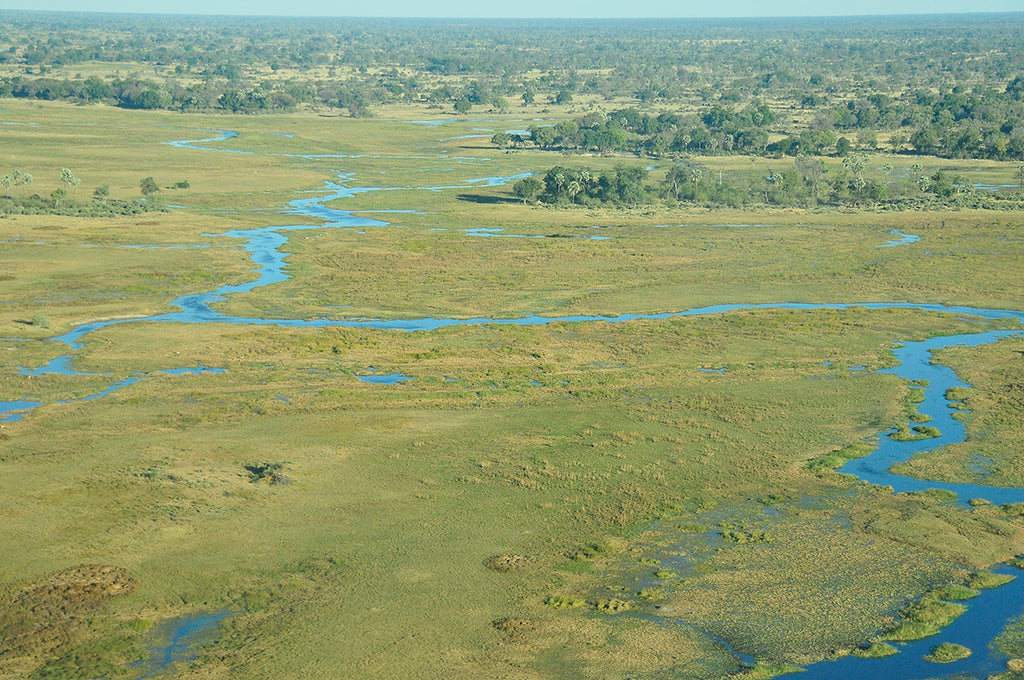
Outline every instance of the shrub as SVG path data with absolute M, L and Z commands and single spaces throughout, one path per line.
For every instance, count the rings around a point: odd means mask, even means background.
M 285 463 L 281 462 L 259 462 L 245 464 L 244 467 L 249 474 L 251 482 L 256 483 L 266 480 L 273 484 L 289 484 L 291 480 L 282 473 Z
M 547 606 L 559 609 L 578 608 L 586 603 L 582 600 L 558 595 L 551 595 L 545 599 L 544 604 Z

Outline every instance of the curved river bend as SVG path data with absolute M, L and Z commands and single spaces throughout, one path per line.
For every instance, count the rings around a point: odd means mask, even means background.
M 179 311 L 144 318 L 103 321 L 82 325 L 54 339 L 73 350 L 82 348 L 81 340 L 92 331 L 118 324 L 139 322 L 216 323 L 300 327 L 349 327 L 427 331 L 450 326 L 483 324 L 538 325 L 560 322 L 608 322 L 710 315 L 737 310 L 764 309 L 845 309 L 858 306 L 873 309 L 909 309 L 976 316 L 988 319 L 1012 319 L 1024 324 L 1024 311 L 929 304 L 861 302 L 816 304 L 794 303 L 762 304 L 726 304 L 658 314 L 551 316 L 531 316 L 516 318 L 433 318 L 382 320 L 348 319 L 276 319 L 227 316 L 212 307 L 233 294 L 243 293 L 286 280 L 285 261 L 289 233 L 298 230 L 340 228 L 359 229 L 388 226 L 386 222 L 327 207 L 328 202 L 381 188 L 352 189 L 344 186 L 345 175 L 340 182 L 327 182 L 324 196 L 293 200 L 285 212 L 318 222 L 225 232 L 222 236 L 241 240 L 256 268 L 257 278 L 245 284 L 223 286 L 210 292 L 184 296 L 172 302 Z M 849 461 L 841 470 L 874 484 L 890 486 L 897 492 L 942 488 L 956 493 L 962 503 L 970 499 L 984 499 L 996 504 L 1024 502 L 1024 489 L 946 483 L 908 478 L 888 471 L 892 466 L 918 453 L 965 440 L 964 425 L 955 419 L 944 394 L 950 387 L 965 386 L 949 368 L 931 363 L 931 351 L 956 345 L 978 346 L 1021 335 L 1023 331 L 996 331 L 984 333 L 942 336 L 902 345 L 894 350 L 900 365 L 884 371 L 911 380 L 928 380 L 924 401 L 918 411 L 929 416 L 942 435 L 934 439 L 902 443 L 882 436 L 878 447 L 869 457 Z M 948 670 L 959 673 L 989 672 L 1000 661 L 997 655 L 981 653 L 976 647 L 973 657 L 943 668 L 928 664 L 925 672 L 910 662 L 921 657 L 913 650 L 882 660 L 846 659 L 812 665 L 801 678 L 860 678 L 872 674 L 907 680 L 920 677 L 933 677 Z M 1021 613 L 1024 579 L 990 593 L 983 593 L 961 619 L 967 628 L 981 631 L 986 640 L 998 633 L 1006 620 Z M 0 403 L 0 421 L 17 419 L 42 403 L 28 397 Z M 238 134 L 221 130 L 218 137 L 169 143 L 177 148 L 238 152 L 199 145 L 232 139 Z M 73 374 L 70 355 L 64 355 L 39 368 L 22 370 L 35 376 L 50 373 Z M 433 187 L 429 190 L 499 185 L 525 175 L 505 178 L 485 177 L 452 187 Z M 97 398 L 142 379 L 138 376 L 117 381 L 91 398 Z M 203 367 L 195 369 L 170 369 L 164 373 L 219 371 Z M 887 247 L 914 241 L 905 234 L 903 240 L 883 245 Z M 943 634 L 952 632 L 959 623 L 954 623 Z M 922 641 L 933 646 L 935 640 Z

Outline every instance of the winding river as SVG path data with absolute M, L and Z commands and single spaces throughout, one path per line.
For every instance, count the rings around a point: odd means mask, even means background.
M 736 310 L 767 309 L 811 310 L 862 307 L 870 309 L 908 309 L 975 316 L 990 319 L 1012 319 L 1024 324 L 1024 312 L 933 304 L 861 302 L 814 304 L 796 303 L 715 305 L 673 312 L 649 314 L 550 316 L 529 316 L 517 318 L 429 318 L 384 320 L 350 319 L 280 319 L 227 316 L 213 307 L 231 296 L 286 280 L 285 250 L 291 231 L 338 228 L 360 229 L 389 226 L 387 222 L 328 207 L 328 202 L 383 188 L 349 188 L 345 182 L 352 177 L 343 175 L 337 182 L 327 182 L 323 195 L 292 200 L 286 212 L 307 221 L 293 225 L 229 231 L 220 236 L 239 240 L 255 266 L 255 279 L 240 285 L 226 285 L 209 292 L 184 296 L 172 302 L 178 311 L 143 318 L 100 321 L 79 326 L 52 340 L 66 346 L 70 352 L 44 365 L 21 371 L 33 375 L 57 374 L 74 375 L 72 351 L 82 348 L 82 338 L 97 330 L 119 324 L 141 322 L 216 323 L 300 327 L 348 327 L 429 331 L 449 326 L 491 324 L 532 326 L 560 322 L 617 322 L 720 314 Z M 961 503 L 980 498 L 998 504 L 1024 502 L 1024 489 L 926 481 L 894 474 L 888 469 L 918 453 L 965 440 L 964 426 L 954 416 L 944 394 L 951 387 L 964 385 L 950 368 L 930 363 L 932 350 L 958 345 L 977 346 L 1020 335 L 1023 331 L 995 331 L 983 333 L 943 336 L 905 344 L 894 350 L 900 365 L 884 371 L 908 379 L 929 381 L 919 412 L 931 417 L 942 436 L 926 440 L 900 443 L 882 435 L 878 448 L 866 458 L 849 461 L 841 470 L 874 484 L 892 487 L 897 492 L 942 488 L 956 493 Z M 928 664 L 926 673 L 910 662 L 922 656 L 908 649 L 906 653 L 881 660 L 844 660 L 813 665 L 802 678 L 861 677 L 871 674 L 908 679 L 937 676 L 947 669 Z M 1021 613 L 1024 579 L 1016 579 L 1020 586 L 1005 586 L 997 592 L 1013 596 L 989 598 L 985 592 L 961 619 L 969 629 L 981 630 L 989 641 L 1009 619 Z M 973 656 L 948 668 L 959 673 L 987 672 L 1002 660 L 975 647 Z M 205 145 L 236 138 L 237 133 L 219 130 L 218 136 L 170 143 L 174 147 L 191 150 L 249 153 Z M 30 396 L 0 403 L 0 421 L 18 419 L 43 403 Z M 499 185 L 525 175 L 510 177 L 484 177 L 450 187 L 429 187 L 433 190 Z M 95 399 L 145 378 L 156 378 L 155 374 L 130 376 L 85 399 Z M 408 378 L 397 374 L 363 379 L 388 384 Z M 222 369 L 200 367 L 187 369 L 169 369 L 161 373 L 212 372 Z M 916 240 L 910 235 L 893 233 L 902 239 L 882 245 L 893 248 Z M 477 230 L 466 236 L 514 236 L 495 231 Z M 981 606 L 990 599 L 1003 604 Z

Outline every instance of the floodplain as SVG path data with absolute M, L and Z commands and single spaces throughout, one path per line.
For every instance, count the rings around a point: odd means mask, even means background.
M 545 171 L 558 160 L 542 151 L 504 152 L 475 136 L 525 125 L 515 111 L 423 126 L 423 112 L 396 107 L 368 120 L 300 113 L 251 116 L 183 114 L 4 100 L 0 112 L 9 162 L 56 186 L 59 167 L 73 167 L 86 186 L 109 185 L 112 198 L 137 196 L 139 178 L 154 176 L 168 210 L 112 219 L 13 214 L 0 219 L 4 401 L 29 400 L 0 429 L 3 532 L 0 678 L 137 677 L 133 670 L 167 620 L 227 612 L 195 657 L 159 671 L 175 678 L 760 678 L 896 640 L 908 622 L 943 620 L 948 587 L 978 587 L 991 567 L 1024 553 L 1024 512 L 1015 505 L 961 504 L 941 493 L 899 493 L 832 470 L 914 416 L 915 385 L 891 374 L 894 346 L 938 336 L 1021 329 L 1018 320 L 931 309 L 867 308 L 861 303 L 906 303 L 1020 311 L 1021 212 L 961 209 L 929 211 L 552 207 L 517 200 L 504 179 Z M 971 386 L 955 395 L 967 428 L 966 441 L 910 460 L 899 472 L 919 478 L 1019 487 L 1024 337 L 1013 336 L 982 347 L 952 347 L 936 356 Z M 283 278 L 209 303 L 224 320 L 177 321 L 175 300 L 255 281 L 260 269 L 240 232 L 268 229 L 282 238 Z M 480 320 L 417 332 L 344 322 L 425 318 Z M 657 315 L 713 305 L 765 305 L 697 315 L 622 320 L 619 315 Z M 1010 662 L 1024 656 L 1018 624 L 1002 633 L 1000 652 Z M 1012 183 L 1013 163 L 977 161 L 992 183 Z M 518 325 L 491 321 L 581 316 L 608 318 Z M 376 385 L 358 376 L 402 374 L 412 380 Z M 94 321 L 99 326 L 70 343 L 54 339 Z M 33 372 L 68 354 L 72 371 Z M 784 303 L 853 305 L 845 308 L 772 308 Z M 238 136 L 177 146 L 169 142 L 215 138 L 225 129 Z M 921 238 L 889 248 L 893 231 Z M 652 175 L 667 172 L 671 163 L 650 161 Z M 928 158 L 935 167 L 963 162 Z

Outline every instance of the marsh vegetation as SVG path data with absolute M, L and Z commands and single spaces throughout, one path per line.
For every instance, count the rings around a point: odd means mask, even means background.
M 191 37 L 171 18 L 162 43 L 144 19 L 70 17 L 60 39 L 47 17 L 16 13 L 3 30 L 5 79 L 112 83 L 114 64 L 146 67 L 146 76 L 117 76 L 170 98 L 131 107 L 112 94 L 86 106 L 21 95 L 0 100 L 4 149 L 41 197 L 63 188 L 61 167 L 104 191 L 89 202 L 100 205 L 159 193 L 168 209 L 141 214 L 9 214 L 0 220 L 3 348 L 1 405 L 13 404 L 0 432 L 0 475 L 5 481 L 0 677 L 129 676 L 161 623 L 197 613 L 231 611 L 194 661 L 167 669 L 184 678 L 770 677 L 828 657 L 886 655 L 893 641 L 928 635 L 971 607 L 971 594 L 1006 580 L 983 569 L 1024 553 L 1024 511 L 1020 505 L 965 501 L 946 491 L 895 493 L 834 470 L 869 454 L 888 432 L 933 435 L 919 410 L 926 387 L 893 375 L 895 345 L 1021 327 L 1015 316 L 981 316 L 978 309 L 1020 309 L 1021 213 L 927 199 L 887 212 L 872 202 L 740 202 L 734 207 L 631 199 L 629 162 L 662 186 L 684 159 L 633 148 L 495 148 L 493 135 L 634 107 L 651 121 L 667 111 L 728 106 L 743 112 L 756 95 L 776 114 L 767 131 L 774 142 L 894 85 L 1013 99 L 1019 16 L 964 22 L 985 60 L 949 60 L 944 20 L 898 20 L 878 35 L 867 19 L 847 22 L 848 40 L 824 42 L 798 61 L 769 39 L 793 28 L 687 24 L 679 34 L 695 52 L 665 51 L 666 32 L 632 23 L 621 44 L 598 50 L 608 26 L 589 26 L 571 51 L 563 27 L 383 23 L 350 27 L 380 49 L 346 49 L 344 30 L 305 39 L 307 23 L 209 20 Z M 1024 340 L 1010 335 L 979 347 L 951 346 L 934 354 L 971 386 L 953 388 L 965 440 L 909 459 L 898 471 L 920 479 L 1019 487 Z M 514 193 L 514 177 L 544 176 L 567 152 L 592 154 L 576 165 L 608 179 L 611 200 L 534 202 Z M 1017 199 L 1012 160 L 927 156 L 906 144 L 891 152 L 892 174 L 956 172 L 999 188 L 1004 207 Z M 708 180 L 761 176 L 770 160 L 715 148 L 678 150 Z M 220 98 L 244 81 L 285 106 L 225 109 Z M 537 51 L 485 49 L 523 30 L 536 31 Z M 880 42 L 915 68 L 872 66 Z M 1006 655 L 1022 657 L 1019 622 L 997 640 Z M 379 327 L 398 320 L 452 320 L 429 331 Z M 634 92 L 621 75 L 660 48 Z M 464 96 L 487 116 L 453 118 L 449 109 Z M 765 304 L 675 317 L 667 313 L 721 304 Z M 446 55 L 452 33 L 487 38 Z M 792 34 L 797 42 L 830 30 L 807 21 Z M 371 373 L 415 378 L 394 384 L 362 382 Z M 942 306 L 933 308 L 844 306 L 871 302 Z M 706 58 L 707 72 L 665 60 Z M 185 321 L 184 300 L 212 315 Z M 203 94 L 195 107 L 178 104 L 183 91 Z M 798 158 L 771 158 L 773 176 Z M 795 98 L 817 93 L 827 101 L 799 106 Z M 842 156 L 829 155 L 822 166 L 838 174 Z M 890 248 L 894 231 L 920 238 Z M 286 85 L 309 98 L 276 99 Z M 845 305 L 782 308 L 778 302 Z

